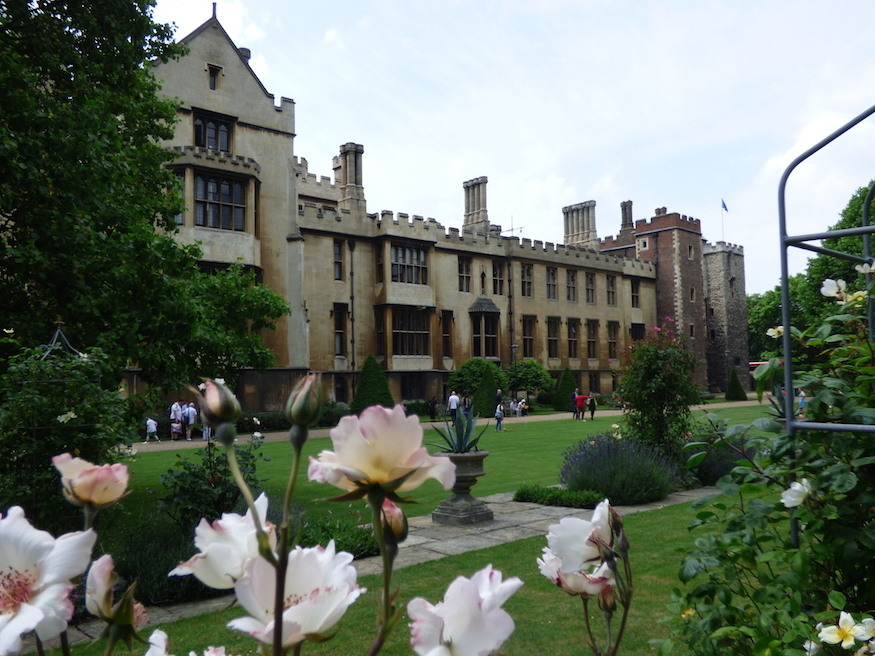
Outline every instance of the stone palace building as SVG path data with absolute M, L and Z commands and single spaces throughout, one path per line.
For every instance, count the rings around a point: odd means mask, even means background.
M 307 160 L 295 155 L 295 102 L 285 97 L 277 102 L 250 68 L 250 50 L 235 46 L 213 12 L 212 17 L 183 39 L 190 51 L 179 60 L 156 64 L 153 71 L 163 84 L 162 93 L 181 102 L 175 136 L 166 146 L 179 154 L 172 166 L 183 183 L 186 211 L 177 217 L 180 242 L 201 244 L 204 267 L 220 267 L 238 261 L 257 272 L 258 279 L 289 300 L 293 312 L 263 337 L 275 355 L 276 366 L 266 372 L 244 371 L 237 389 L 246 409 L 280 409 L 296 380 L 310 371 L 322 371 L 330 398 L 349 402 L 365 358 L 372 353 L 385 369 L 395 400 L 445 398 L 448 375 L 470 358 L 486 358 L 507 369 L 520 360 L 536 359 L 557 377 L 568 366 L 585 392 L 612 393 L 629 344 L 669 316 L 706 366 L 711 389 L 725 389 L 731 366 L 746 380 L 748 360 L 743 252 L 739 246 L 703 242 L 700 221 L 661 209 L 649 220 L 632 221 L 632 202 L 622 203 L 620 234 L 601 241 L 596 232 L 595 200 L 563 208 L 564 245 L 501 235 L 501 227 L 489 223 L 486 176 L 461 183 L 465 209 L 460 228 L 448 228 L 433 218 L 384 211 L 370 212 L 366 202 L 364 146 L 353 142 L 341 145 L 327 176 L 311 172 Z

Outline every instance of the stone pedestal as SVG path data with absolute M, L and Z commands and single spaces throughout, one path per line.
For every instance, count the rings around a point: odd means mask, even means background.
M 451 525 L 466 525 L 489 521 L 493 521 L 493 512 L 488 507 L 483 500 L 472 497 L 470 491 L 478 478 L 486 473 L 484 467 L 483 462 L 488 455 L 488 451 L 473 451 L 466 453 L 440 453 L 435 455 L 449 458 L 456 466 L 456 480 L 452 489 L 453 496 L 441 502 L 437 508 L 432 514 L 432 522 Z

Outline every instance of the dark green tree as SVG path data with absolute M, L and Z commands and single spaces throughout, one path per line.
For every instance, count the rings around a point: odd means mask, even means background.
M 625 420 L 632 434 L 641 441 L 659 448 L 667 455 L 681 462 L 681 449 L 690 421 L 690 407 L 701 400 L 700 392 L 695 382 L 694 375 L 698 362 L 674 329 L 674 323 L 667 320 L 661 327 L 655 327 L 641 340 L 634 343 L 630 350 L 630 360 L 623 373 L 617 395 L 629 404 Z
M 728 401 L 747 401 L 747 394 L 738 377 L 736 369 L 732 367 L 728 388 L 724 398 Z
M 834 313 L 835 304 L 825 303 L 820 289 L 825 279 L 844 280 L 850 292 L 865 289 L 865 277 L 856 271 L 854 262 L 823 254 L 819 254 L 809 260 L 805 275 L 805 284 L 799 291 L 799 301 L 806 312 L 805 322 L 797 322 L 794 318 L 794 324 L 801 330 L 811 325 L 817 325 L 826 317 Z M 841 211 L 839 221 L 829 228 L 835 230 L 862 226 L 863 207 L 869 187 L 861 187 L 853 194 L 845 208 Z M 823 246 L 833 250 L 859 256 L 863 254 L 862 236 L 847 236 L 823 240 Z M 870 221 L 875 221 L 875 201 L 870 208 Z
M 375 405 L 380 405 L 391 408 L 396 404 L 390 392 L 386 375 L 373 355 L 369 355 L 366 359 L 362 369 L 350 408 L 353 414 L 359 415 L 365 408 Z
M 530 394 L 541 391 L 550 392 L 554 390 L 556 383 L 547 370 L 537 360 L 523 360 L 515 363 L 515 367 L 511 371 L 511 385 L 513 390 L 525 390 Z
M 461 395 L 465 392 L 472 394 L 477 392 L 480 388 L 481 381 L 486 371 L 490 371 L 496 387 L 506 390 L 508 389 L 508 378 L 502 370 L 491 361 L 480 358 L 472 358 L 465 362 L 456 370 L 451 373 L 448 382 L 449 388 L 455 390 Z
M 151 4 L 143 0 L 48 0 L 36 3 L 0 2 L 0 272 L 0 305 L 4 310 L 3 329 L 13 329 L 20 345 L 44 344 L 57 316 L 63 318 L 66 332 L 76 344 L 100 347 L 117 373 L 132 363 L 141 368 L 143 378 L 157 387 L 174 388 L 208 372 L 214 361 L 230 376 L 229 367 L 268 365 L 271 354 L 257 341 L 257 333 L 288 311 L 285 302 L 261 289 L 239 270 L 212 277 L 198 270 L 199 248 L 176 244 L 174 216 L 183 208 L 175 176 L 166 166 L 175 156 L 159 143 L 172 135 L 176 114 L 175 102 L 160 98 L 150 62 L 178 56 L 182 49 L 172 42 L 171 27 L 153 22 Z M 0 352 L 0 371 L 14 350 L 8 343 Z
M 0 447 L 4 456 L 0 461 L 0 508 L 18 505 L 24 508 L 28 518 L 41 528 L 57 533 L 81 528 L 81 513 L 64 501 L 57 471 L 52 463 L 52 456 L 69 453 L 96 464 L 111 462 L 121 456 L 116 447 L 130 443 L 136 436 L 137 425 L 129 415 L 127 405 L 116 389 L 109 389 L 102 383 L 115 372 L 100 349 L 88 349 L 81 354 L 55 349 L 48 354 L 42 349 L 26 349 L 10 359 L 7 371 L 0 375 Z
M 481 378 L 478 386 L 472 400 L 472 414 L 482 417 L 490 417 L 494 415 L 496 404 L 495 397 L 498 386 L 494 377 L 492 368 L 486 368 Z
M 558 411 L 563 412 L 571 412 L 573 409 L 571 405 L 571 395 L 574 391 L 577 385 L 568 367 L 566 367 L 563 372 L 558 382 L 554 399 L 553 407 Z
M 782 325 L 781 300 L 781 288 L 778 284 L 775 288 L 761 294 L 751 294 L 747 296 L 749 347 L 750 359 L 756 361 L 765 361 L 772 357 L 782 357 L 782 341 L 768 334 L 768 331 Z M 789 278 L 792 323 L 803 330 L 811 319 L 798 300 L 803 294 L 803 289 L 806 284 L 805 274 L 800 273 Z

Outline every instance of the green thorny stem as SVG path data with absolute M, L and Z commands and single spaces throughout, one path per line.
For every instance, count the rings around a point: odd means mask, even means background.
M 259 554 L 274 566 L 277 570 L 276 597 L 279 601 L 281 610 L 284 597 L 284 582 L 288 559 L 288 553 L 280 550 L 275 554 L 270 548 L 268 537 L 262 526 L 261 519 L 256 508 L 253 496 L 241 472 L 234 448 L 233 440 L 225 444 L 225 452 L 232 475 L 245 501 L 254 523 L 259 547 Z M 274 618 L 273 656 L 282 656 L 283 652 L 282 645 L 282 609 Z
M 622 556 L 624 575 L 622 582 L 619 573 L 615 571 L 614 574 L 617 579 L 617 591 L 624 598 L 620 600 L 622 611 L 619 628 L 615 640 L 613 640 L 611 626 L 614 610 L 603 609 L 605 621 L 606 641 L 604 654 L 598 647 L 591 626 L 588 609 L 589 596 L 581 595 L 587 636 L 586 641 L 591 651 L 594 656 L 616 656 L 619 650 L 627 623 L 628 616 L 633 591 L 631 567 L 626 553 Z
M 303 442 L 297 444 L 293 442 L 293 454 L 291 470 L 283 502 L 281 525 L 279 526 L 278 537 L 274 610 L 273 656 L 279 656 L 283 654 L 282 618 L 285 607 L 285 583 L 288 566 L 289 551 L 292 547 L 292 542 L 290 530 L 290 516 L 291 502 L 296 484 L 300 465 Z M 293 655 L 298 656 L 301 652 L 303 641 L 293 646 Z M 308 430 L 304 426 L 304 431 Z
M 382 518 L 382 508 L 384 497 L 381 489 L 379 493 L 371 493 L 367 495 L 367 501 L 372 510 L 375 537 L 379 546 L 383 565 L 383 578 L 382 595 L 380 603 L 380 616 L 378 620 L 378 633 L 367 656 L 374 656 L 380 652 L 394 622 L 394 610 L 391 597 L 391 581 L 395 554 L 391 553 L 386 543 Z
M 282 518 L 278 531 L 276 553 L 270 549 L 267 534 L 263 529 L 254 501 L 252 493 L 245 481 L 239 467 L 233 443 L 227 444 L 225 448 L 230 470 L 252 516 L 257 533 L 260 555 L 270 562 L 276 569 L 276 579 L 274 605 L 274 631 L 272 648 L 273 656 L 280 656 L 284 655 L 282 628 L 282 616 L 285 609 L 285 582 L 288 566 L 289 551 L 292 546 L 290 527 L 290 515 L 291 503 L 299 472 L 303 444 L 306 440 L 306 427 L 303 427 L 305 434 L 304 439 L 297 443 L 293 441 L 293 455 L 291 471 L 283 501 Z M 303 643 L 299 643 L 293 647 L 293 652 L 296 656 L 300 654 Z

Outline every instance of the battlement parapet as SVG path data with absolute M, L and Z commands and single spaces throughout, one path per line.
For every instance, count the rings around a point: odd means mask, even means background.
M 741 256 L 744 256 L 744 249 L 742 245 L 733 244 L 722 241 L 719 241 L 713 244 L 712 243 L 703 241 L 702 248 L 703 255 L 719 253 L 728 253 Z
M 625 235 L 621 234 L 616 236 L 608 236 L 601 240 L 600 245 L 600 250 L 609 250 L 613 249 L 626 248 L 634 246 L 634 235 Z
M 298 179 L 298 184 L 313 185 L 335 191 L 339 189 L 333 179 L 329 176 L 318 176 L 314 173 L 309 173 L 307 158 L 294 157 L 294 166 Z
M 318 229 L 345 234 L 369 237 L 381 235 L 430 242 L 437 245 L 441 250 L 458 249 L 463 252 L 490 257 L 516 257 L 538 261 L 546 265 L 605 268 L 619 273 L 647 277 L 655 276 L 654 264 L 611 254 L 606 254 L 590 248 L 560 244 L 516 236 L 476 233 L 464 228 L 446 227 L 433 218 L 387 210 L 366 214 L 366 222 L 355 219 L 350 211 L 309 201 L 299 203 L 299 223 L 303 228 Z
M 234 155 L 230 152 L 189 145 L 183 146 L 175 146 L 168 148 L 168 150 L 179 153 L 183 163 L 202 163 L 204 160 L 210 162 L 209 166 L 223 165 L 227 168 L 240 167 L 248 169 L 253 169 L 256 173 L 260 173 L 261 168 L 257 161 L 252 158 L 239 155 Z
M 633 235 L 662 230 L 676 228 L 701 233 L 701 220 L 676 213 L 667 213 L 664 208 L 659 208 L 656 215 L 650 219 L 641 219 L 634 222 Z

